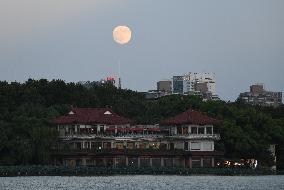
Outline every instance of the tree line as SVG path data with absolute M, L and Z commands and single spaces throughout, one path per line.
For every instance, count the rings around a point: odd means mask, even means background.
M 56 127 L 51 124 L 50 120 L 58 116 L 66 114 L 71 107 L 110 107 L 116 112 L 122 115 L 133 119 L 140 124 L 157 124 L 162 120 L 180 113 L 190 108 L 201 111 L 222 121 L 216 128 L 221 135 L 221 140 L 216 144 L 216 148 L 225 152 L 225 157 L 230 158 L 256 158 L 266 165 L 272 165 L 272 159 L 268 150 L 269 145 L 276 144 L 277 150 L 277 154 L 278 168 L 284 169 L 284 108 L 266 108 L 244 105 L 237 102 L 228 103 L 223 101 L 210 101 L 204 102 L 199 98 L 195 96 L 172 95 L 163 97 L 155 100 L 146 100 L 143 94 L 127 89 L 118 89 L 109 83 L 99 85 L 95 83 L 86 87 L 84 85 L 75 83 L 67 83 L 62 80 L 55 80 L 49 81 L 45 79 L 36 80 L 30 79 L 23 83 L 13 82 L 9 83 L 5 81 L 0 82 L 0 165 L 25 165 L 48 164 L 52 147 L 57 137 Z

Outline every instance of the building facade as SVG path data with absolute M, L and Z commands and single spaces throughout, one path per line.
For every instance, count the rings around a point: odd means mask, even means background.
M 161 80 L 163 81 L 158 81 L 157 84 L 157 91 L 165 92 L 167 93 L 171 93 L 172 91 L 172 81 L 168 80 Z
M 214 125 L 218 123 L 218 121 L 205 115 L 197 111 L 189 110 L 177 116 L 163 121 L 158 125 L 135 125 L 132 120 L 118 115 L 110 109 L 104 108 L 73 108 L 67 115 L 54 119 L 53 123 L 57 125 L 57 129 L 59 133 L 58 141 L 52 157 L 54 165 L 79 166 L 130 167 L 187 167 L 191 168 L 198 167 L 214 167 L 217 159 L 221 157 L 223 153 L 215 150 L 214 146 L 214 142 L 220 139 L 220 135 L 215 133 Z
M 173 83 L 172 81 L 173 87 L 173 93 L 176 94 L 183 94 L 184 92 L 184 76 L 173 76 Z
M 173 93 L 176 94 L 196 95 L 200 96 L 204 100 L 219 100 L 219 98 L 217 94 L 216 93 L 216 87 L 215 74 L 213 73 L 190 73 L 180 76 L 173 76 Z
M 238 100 L 242 103 L 246 104 L 262 106 L 267 107 L 279 107 L 282 103 L 282 92 L 276 92 L 266 91 L 263 84 L 257 84 L 250 86 L 250 92 L 248 92 L 240 93 Z

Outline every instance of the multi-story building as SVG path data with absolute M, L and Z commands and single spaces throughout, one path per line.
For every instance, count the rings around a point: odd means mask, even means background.
M 75 166 L 81 165 L 113 167 L 183 167 L 214 167 L 216 162 L 216 158 L 222 157 L 223 153 L 214 150 L 214 142 L 220 139 L 220 135 L 215 133 L 214 125 L 218 123 L 218 121 L 199 112 L 191 110 L 187 111 L 167 120 L 161 121 L 160 125 L 138 125 L 134 124 L 133 120 L 120 116 L 107 108 L 73 108 L 67 115 L 56 118 L 53 122 L 57 127 L 59 134 L 58 142 L 53 155 L 53 162 L 58 165 Z
M 173 93 L 176 94 L 183 94 L 184 92 L 184 76 L 173 76 L 173 84 L 172 82 L 173 86 Z
M 239 101 L 242 103 L 253 105 L 265 106 L 270 107 L 279 107 L 282 103 L 282 92 L 276 92 L 266 91 L 263 84 L 256 84 L 251 86 L 250 87 L 250 92 L 248 92 L 240 93 L 238 100 Z
M 196 95 L 196 94 L 203 98 L 205 100 L 218 100 L 219 98 L 216 93 L 216 89 L 215 74 L 213 73 L 189 73 L 182 76 L 174 76 L 173 79 L 173 93 L 184 94 L 192 94 Z
M 165 92 L 167 93 L 171 93 L 172 91 L 172 81 L 168 80 L 161 80 L 163 81 L 158 81 L 157 84 L 157 91 Z

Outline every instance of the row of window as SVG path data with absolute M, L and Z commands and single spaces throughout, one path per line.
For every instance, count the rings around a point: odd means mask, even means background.
M 213 167 L 214 162 L 213 161 L 211 157 L 203 157 L 205 158 L 197 157 L 192 157 L 191 159 L 191 163 L 190 163 L 183 158 L 162 158 L 164 159 L 157 157 L 153 158 L 147 157 L 140 157 L 138 160 L 138 157 L 128 157 L 126 160 L 126 156 L 118 156 L 114 158 L 102 158 L 90 159 L 86 159 L 85 163 L 84 164 L 82 159 L 72 160 L 65 160 L 63 164 L 69 166 L 83 165 L 92 166 L 102 167 L 106 166 L 111 167 L 115 166 L 116 167 L 123 167 L 127 166 L 134 167 L 189 167 L 190 165 L 194 168 L 199 167 Z
M 108 142 L 79 142 L 63 144 L 62 143 L 61 148 L 66 150 L 69 149 L 75 149 L 79 150 L 86 149 L 100 150 L 107 149 L 111 149 L 113 148 L 121 150 L 124 149 L 149 149 L 166 150 L 170 150 L 179 149 L 189 151 L 213 151 L 214 149 L 214 142 L 212 141 L 195 141 L 189 142 L 185 141 L 187 142 L 168 143 L 158 142 L 141 142 L 137 143 L 133 142 L 114 142 L 116 143 Z

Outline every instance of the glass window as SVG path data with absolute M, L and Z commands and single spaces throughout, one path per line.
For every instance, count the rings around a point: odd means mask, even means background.
M 164 166 L 167 167 L 173 167 L 173 159 L 171 158 L 165 158 L 164 161 Z
M 159 158 L 152 158 L 152 167 L 161 167 L 161 159 Z
M 210 125 L 210 127 L 206 127 L 206 134 L 213 134 L 213 129 Z
M 191 127 L 191 134 L 197 134 L 197 127 Z
M 159 149 L 162 150 L 167 150 L 167 144 L 165 143 L 160 143 L 160 145 Z
M 94 164 L 94 160 L 90 159 L 86 159 L 86 165 L 89 166 L 93 166 Z
M 213 143 L 211 142 L 203 142 L 203 150 L 206 151 L 212 151 L 213 149 Z
M 119 143 L 121 142 L 116 142 L 116 148 L 119 149 L 124 149 L 124 143 L 123 142 Z
M 102 148 L 102 142 L 91 142 L 91 148 L 97 150 L 101 150 Z
M 124 156 L 117 156 L 116 159 L 116 167 L 125 167 L 126 165 L 126 157 Z
M 143 167 L 150 167 L 150 158 L 146 157 L 142 158 L 140 158 L 140 166 Z
M 203 167 L 209 168 L 212 167 L 212 159 L 210 158 L 203 158 Z
M 203 127 L 199 127 L 198 130 L 198 134 L 205 134 L 205 128 Z
M 183 158 L 175 158 L 174 161 L 174 167 L 184 167 L 185 162 Z
M 190 145 L 191 149 L 192 150 L 201 150 L 201 142 L 191 142 L 191 147 Z
M 201 157 L 192 157 L 192 161 L 191 159 L 192 163 L 192 168 L 196 168 L 201 167 Z
M 134 149 L 135 147 L 135 143 L 133 142 L 127 142 L 127 148 L 130 149 Z
M 111 142 L 104 142 L 103 144 L 103 148 L 106 149 L 111 149 Z
M 111 158 L 106 158 L 106 166 L 111 167 L 109 166 L 113 166 L 113 159 Z

